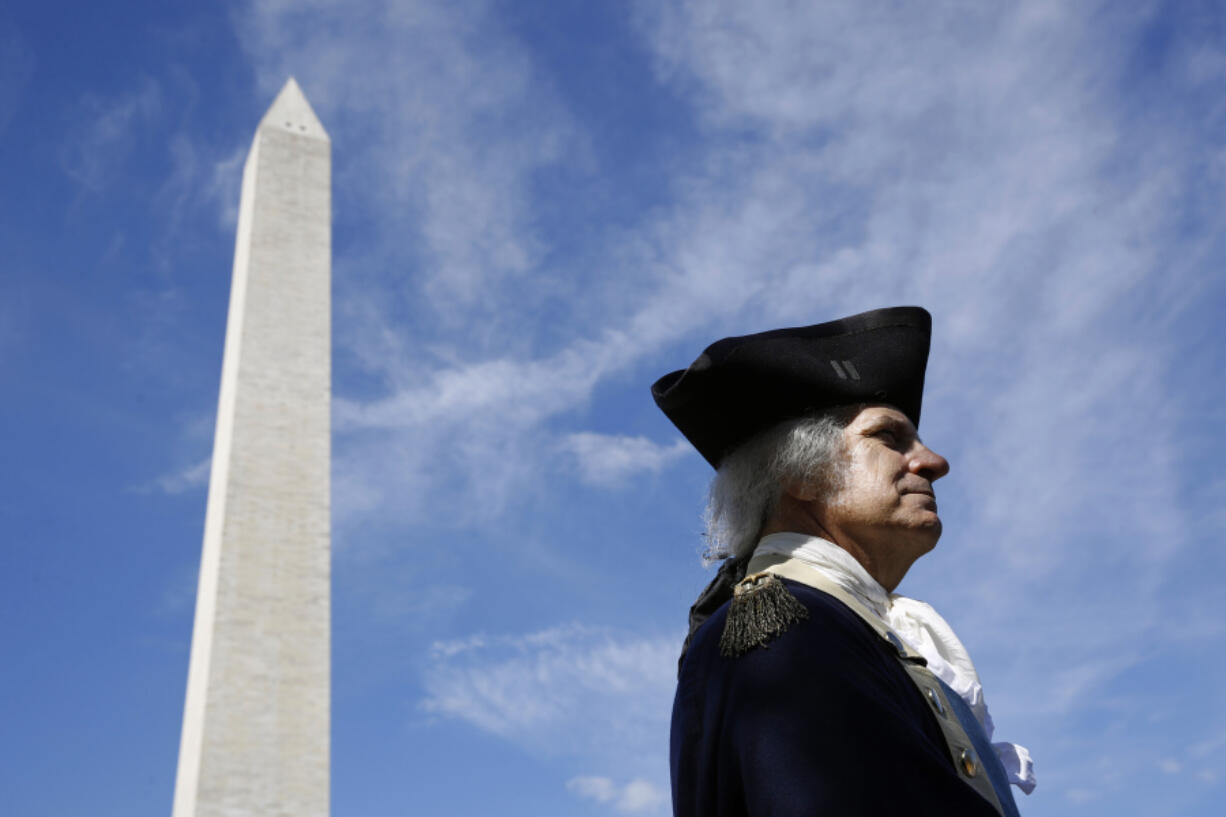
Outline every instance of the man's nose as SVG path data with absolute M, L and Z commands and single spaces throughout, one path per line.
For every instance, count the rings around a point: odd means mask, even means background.
M 934 481 L 946 475 L 950 469 L 948 461 L 943 457 L 921 443 L 917 443 L 917 446 L 908 464 L 908 471 L 926 478 L 930 481 Z

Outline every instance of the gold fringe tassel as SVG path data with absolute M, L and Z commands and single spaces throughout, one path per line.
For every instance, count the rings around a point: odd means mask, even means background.
M 809 618 L 808 610 L 789 591 L 778 577 L 768 572 L 760 572 L 747 577 L 736 585 L 720 642 L 721 655 L 730 658 L 740 656 L 775 639 L 796 622 Z

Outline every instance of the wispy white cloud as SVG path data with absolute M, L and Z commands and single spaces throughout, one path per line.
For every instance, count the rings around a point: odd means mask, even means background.
M 380 238 L 416 247 L 423 265 L 411 289 L 428 299 L 436 319 L 478 335 L 496 330 L 474 326 L 471 319 L 478 314 L 488 325 L 507 326 L 502 301 L 514 290 L 521 301 L 542 286 L 539 276 L 525 277 L 536 266 L 547 245 L 533 227 L 531 189 L 536 171 L 580 158 L 585 148 L 566 111 L 551 94 L 548 77 L 537 72 L 527 51 L 500 25 L 488 2 L 448 4 L 370 0 L 363 3 L 317 2 L 306 4 L 259 1 L 243 12 L 238 26 L 270 94 L 293 72 L 326 120 L 333 110 L 350 121 L 351 132 L 361 132 L 365 146 L 362 157 L 350 154 L 339 175 L 367 188 L 372 198 L 359 204 L 374 208 Z
M 645 814 L 660 813 L 668 801 L 668 793 L 654 783 L 642 778 L 636 778 L 620 786 L 608 777 L 596 776 L 577 776 L 567 781 L 567 789 L 583 798 L 610 805 L 621 812 L 631 814 Z
M 542 750 L 567 754 L 664 758 L 662 736 L 667 734 L 667 715 L 675 681 L 677 634 L 648 638 L 574 625 L 517 636 L 480 635 L 434 644 L 425 681 L 424 710 L 435 715 L 460 719 L 490 733 Z
M 204 188 L 207 193 L 206 198 L 212 200 L 218 208 L 218 226 L 225 229 L 233 228 L 237 223 L 243 165 L 250 148 L 248 144 L 240 143 L 227 155 L 222 155 L 214 158 L 207 173 Z
M 207 486 L 210 474 L 211 456 L 198 462 L 160 476 L 151 481 L 142 487 L 142 491 L 158 491 L 172 495 Z
M 568 434 L 562 441 L 562 447 L 574 457 L 582 479 L 589 484 L 607 487 L 617 487 L 624 484 L 630 477 L 643 472 L 657 473 L 690 451 L 688 441 L 679 440 L 668 446 L 660 445 L 640 436 L 610 435 L 586 432 Z
M 140 132 L 150 126 L 163 111 L 163 92 L 159 82 L 149 77 L 143 77 L 132 90 L 114 99 L 104 99 L 95 95 L 87 95 L 80 100 L 70 115 L 77 126 L 69 131 L 70 135 L 61 147 L 61 165 L 68 176 L 89 191 L 98 192 L 119 177 L 125 162 L 135 149 Z
M 154 195 L 153 200 L 158 216 L 164 223 L 160 243 L 156 248 L 161 266 L 173 270 L 176 246 L 186 240 L 184 226 L 193 222 L 196 218 L 214 215 L 219 233 L 231 232 L 236 224 L 243 165 L 251 144 L 245 138 L 227 147 L 202 142 L 185 132 L 180 131 L 172 136 L 166 146 L 169 170 Z
M 1211 737 L 1197 742 L 1188 747 L 1188 753 L 1189 757 L 1201 760 L 1222 753 L 1226 750 L 1226 733 L 1220 732 L 1214 732 Z

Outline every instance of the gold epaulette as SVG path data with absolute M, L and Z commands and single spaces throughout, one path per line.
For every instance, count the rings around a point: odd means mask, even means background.
M 793 596 L 780 579 L 772 573 L 763 571 L 749 575 L 736 585 L 720 642 L 720 654 L 725 657 L 738 657 L 758 647 L 763 647 L 786 631 L 793 623 L 810 617 L 807 608 Z

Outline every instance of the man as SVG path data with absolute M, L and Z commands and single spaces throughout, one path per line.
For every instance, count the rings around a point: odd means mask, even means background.
M 923 443 L 917 433 L 931 329 L 931 317 L 922 308 L 902 307 L 875 311 L 814 326 L 729 338 L 711 345 L 688 369 L 667 375 L 652 387 L 657 404 L 716 469 L 708 509 L 709 556 L 726 558 L 720 572 L 691 610 L 691 630 L 682 654 L 673 717 L 671 753 L 674 809 L 677 817 L 860 815 L 1016 815 L 1009 780 L 1029 791 L 1035 781 L 1023 747 L 989 743 L 992 725 L 970 657 L 947 623 L 928 606 L 892 593 L 913 562 L 934 547 L 942 530 L 933 484 L 950 470 L 947 462 Z

